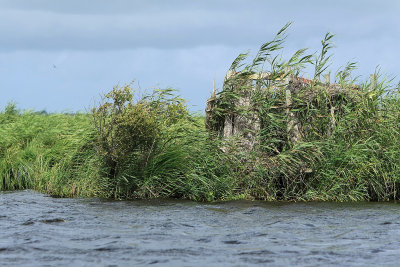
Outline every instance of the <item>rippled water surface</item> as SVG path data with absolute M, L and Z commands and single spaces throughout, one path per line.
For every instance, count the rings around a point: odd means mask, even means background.
M 30 191 L 0 192 L 0 266 L 130 266 L 137 265 L 182 266 L 205 266 L 298 265 L 309 266 L 344 265 L 388 265 L 398 266 L 400 261 L 400 204 L 390 203 L 273 203 L 240 201 L 206 204 L 183 201 L 162 200 L 142 201 L 107 201 L 96 199 L 56 199 Z

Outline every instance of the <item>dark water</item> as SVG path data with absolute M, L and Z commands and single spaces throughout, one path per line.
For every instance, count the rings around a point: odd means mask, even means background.
M 107 201 L 95 199 L 55 199 L 30 191 L 0 193 L 0 266 L 132 266 L 136 265 L 175 266 L 255 266 L 298 265 L 302 266 L 351 265 L 371 265 L 400 266 L 400 204 L 390 203 L 272 203 L 236 201 L 224 203 L 204 204 L 185 201 Z

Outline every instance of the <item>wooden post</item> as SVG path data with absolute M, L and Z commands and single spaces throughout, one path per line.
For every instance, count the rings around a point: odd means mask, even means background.
M 235 122 L 234 115 L 225 115 L 225 119 L 224 126 L 223 136 L 224 138 L 228 138 L 232 136 L 234 132 L 234 126 Z
M 211 97 L 207 100 L 206 105 L 205 114 L 206 112 L 206 118 L 205 123 L 206 129 L 211 130 L 213 130 L 211 124 L 212 124 L 211 120 L 212 116 L 213 108 L 215 104 L 216 98 L 216 89 L 215 82 L 215 78 L 214 76 L 213 85 L 213 90 L 211 94 Z
M 327 129 L 327 136 L 330 137 L 336 126 L 335 113 L 335 107 L 334 107 L 331 102 L 330 113 L 330 122 Z M 326 74 L 325 73 L 323 77 L 324 79 L 324 84 L 326 85 L 326 89 L 329 93 L 330 85 L 330 72 Z
M 297 88 L 293 88 L 292 81 L 293 77 L 290 74 L 287 79 L 287 84 L 285 92 L 286 94 L 286 102 L 285 100 L 287 119 L 287 130 L 289 141 L 294 145 L 299 141 L 301 140 L 301 135 L 299 127 L 299 122 L 297 118 L 291 109 L 292 107 L 292 94 L 296 89 Z
M 372 90 L 376 89 L 377 85 L 377 78 L 376 74 L 371 74 L 370 77 L 370 83 L 369 90 Z
M 330 85 L 330 72 L 328 73 L 323 75 L 324 81 L 325 84 Z
M 215 98 L 216 93 L 216 89 L 215 80 L 216 79 L 214 75 L 213 84 L 213 89 L 212 96 L 211 97 Z
M 327 133 L 328 139 L 331 136 L 336 126 L 335 112 L 335 108 L 336 107 L 332 106 L 330 108 L 330 122 L 328 126 Z

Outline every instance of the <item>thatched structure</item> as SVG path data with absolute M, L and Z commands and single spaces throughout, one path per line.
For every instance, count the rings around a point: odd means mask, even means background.
M 234 137 L 238 140 L 242 148 L 246 150 L 252 150 L 259 144 L 262 133 L 266 131 L 275 131 L 274 136 L 278 135 L 282 141 L 292 146 L 305 138 L 310 130 L 315 131 L 313 123 L 318 122 L 318 133 L 324 137 L 329 138 L 335 128 L 336 122 L 343 112 L 343 106 L 352 102 L 356 103 L 360 89 L 356 86 L 349 86 L 343 87 L 337 84 L 331 84 L 329 74 L 324 76 L 323 82 L 306 79 L 296 76 L 289 72 L 280 75 L 267 73 L 236 73 L 229 71 L 226 77 L 222 91 L 217 94 L 214 90 L 207 102 L 206 111 L 206 128 L 220 137 L 227 139 Z M 277 127 L 271 130 L 273 122 L 268 119 L 272 114 L 285 119 L 286 134 Z M 282 119 L 279 122 L 282 127 Z

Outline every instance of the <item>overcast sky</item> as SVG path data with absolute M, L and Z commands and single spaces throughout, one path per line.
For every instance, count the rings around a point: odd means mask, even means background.
M 250 0 L 145 0 L 0 0 L 0 110 L 12 99 L 22 109 L 46 110 L 50 112 L 88 110 L 102 94 L 111 89 L 113 85 L 127 83 L 135 79 L 143 90 L 155 87 L 172 87 L 178 89 L 183 97 L 187 98 L 191 111 L 204 110 L 206 100 L 212 89 L 212 80 L 216 77 L 217 86 L 221 87 L 224 76 L 231 63 L 238 54 L 250 50 L 255 53 L 262 43 L 273 38 L 275 33 L 290 20 L 294 22 L 290 29 L 284 53 L 288 54 L 300 48 L 309 47 L 311 52 L 320 49 L 320 41 L 327 31 L 335 34 L 335 45 L 332 72 L 350 60 L 359 62 L 359 70 L 355 73 L 367 77 L 379 65 L 384 73 L 393 76 L 400 76 L 399 48 L 400 40 L 400 0 L 307 1 L 289 0 L 272 1 Z

